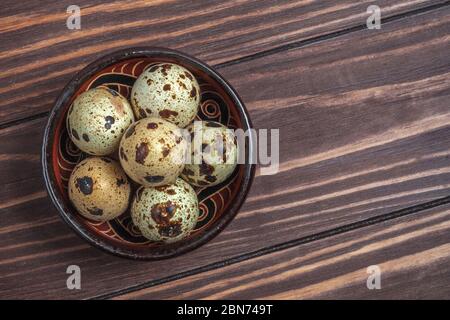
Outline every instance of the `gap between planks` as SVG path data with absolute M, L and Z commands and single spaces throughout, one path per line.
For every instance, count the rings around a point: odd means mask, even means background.
M 337 31 L 314 37 L 312 37 L 276 47 L 268 50 L 261 51 L 257 53 L 230 60 L 214 65 L 212 68 L 219 69 L 261 58 L 289 50 L 297 49 L 321 42 L 333 39 L 352 33 L 363 30 L 367 27 L 365 23 L 351 27 L 342 29 Z M 428 12 L 440 9 L 450 5 L 450 1 L 446 1 L 444 2 L 405 12 L 385 18 L 381 17 L 381 23 L 384 24 L 396 21 L 401 19 Z M 0 130 L 13 126 L 19 125 L 23 123 L 37 119 L 44 118 L 48 116 L 50 112 L 46 111 L 22 118 L 6 122 L 0 125 Z
M 155 286 L 165 283 L 195 275 L 201 273 L 217 269 L 234 264 L 273 253 L 278 251 L 287 249 L 342 234 L 362 228 L 414 214 L 416 214 L 422 211 L 444 205 L 450 203 L 450 196 L 442 198 L 418 205 L 377 216 L 336 228 L 296 239 L 286 242 L 264 248 L 244 254 L 236 256 L 226 260 L 210 264 L 163 278 L 143 283 L 137 285 L 89 298 L 86 300 L 95 300 L 110 299 L 125 294 Z

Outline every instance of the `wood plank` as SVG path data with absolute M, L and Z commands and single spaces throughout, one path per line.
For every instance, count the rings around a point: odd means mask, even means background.
M 450 204 L 415 214 L 310 243 L 256 258 L 207 272 L 119 296 L 115 299 L 446 299 L 450 298 Z M 380 289 L 369 290 L 367 286 L 368 274 L 366 269 L 370 266 L 377 266 L 381 272 Z
M 245 205 L 230 226 L 210 243 L 188 254 L 169 260 L 157 262 L 134 262 L 113 257 L 102 253 L 77 238 L 60 220 L 45 195 L 39 162 L 40 136 L 45 120 L 39 119 L 0 131 L 0 174 L 3 184 L 0 194 L 0 297 L 19 298 L 85 298 L 168 276 L 255 250 L 450 195 L 450 110 L 448 106 L 450 91 L 448 51 L 450 47 L 448 32 L 450 24 L 449 8 L 385 24 L 381 30 L 369 34 L 366 30 L 306 47 L 227 67 L 221 71 L 236 88 L 246 102 L 256 128 L 280 128 L 281 171 L 276 175 L 257 177 Z M 83 275 L 82 290 L 67 291 L 65 270 L 70 263 L 80 265 Z
M 146 1 L 100 1 L 84 0 L 76 2 L 81 8 L 81 30 L 70 30 L 66 28 L 66 8 L 73 3 L 69 1 L 36 1 L 6 1 L 2 6 L 0 21 L 0 32 L 2 39 L 0 46 L 0 93 L 2 97 L 0 104 L 0 124 L 9 122 L 49 110 L 62 88 L 74 74 L 88 63 L 109 52 L 127 47 L 148 45 L 170 47 L 196 56 L 211 64 L 227 61 L 339 30 L 364 24 L 368 16 L 366 9 L 373 1 L 334 0 L 330 1 L 297 1 L 285 0 L 253 1 L 247 0 L 225 1 L 180 1 L 168 0 Z M 376 3 L 381 7 L 383 18 L 407 12 L 411 10 L 446 2 L 442 0 L 381 0 Z

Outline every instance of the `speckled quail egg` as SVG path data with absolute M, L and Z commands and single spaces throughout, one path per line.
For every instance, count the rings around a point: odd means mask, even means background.
M 151 116 L 163 118 L 183 128 L 192 122 L 197 113 L 200 101 L 200 88 L 198 83 L 193 74 L 183 67 L 175 64 L 167 63 L 160 63 L 147 67 L 134 83 L 131 94 L 131 103 L 137 119 Z
M 66 123 L 69 134 L 72 140 L 79 149 L 91 155 L 108 155 L 117 150 L 122 136 L 127 127 L 134 122 L 134 115 L 131 107 L 126 98 L 121 95 L 117 92 L 111 89 L 99 87 L 87 91 L 82 93 L 75 99 L 68 112 Z
M 226 180 L 232 173 L 236 167 L 238 152 L 235 136 L 232 130 L 217 122 L 211 121 L 196 121 L 187 128 L 191 135 L 191 156 L 182 173 L 182 176 L 186 181 L 195 186 L 214 186 Z M 197 134 L 201 136 L 196 138 Z M 197 159 L 195 155 L 199 155 Z
M 105 157 L 89 157 L 77 164 L 71 174 L 69 181 L 68 188 L 69 198 L 79 213 L 85 217 L 97 221 L 105 221 L 113 219 L 125 212 L 129 204 L 131 188 L 126 175 L 120 166 L 118 162 Z
M 139 120 L 130 126 L 126 131 L 121 140 L 119 151 L 119 156 L 121 164 L 128 176 L 136 182 L 147 187 L 163 185 L 173 183 L 183 170 L 187 149 L 187 142 L 180 128 L 171 123 L 160 118 L 151 117 Z
M 157 187 L 142 187 L 138 189 L 131 205 L 131 214 L 133 222 L 145 237 L 154 241 L 162 241 L 168 243 L 177 241 L 188 236 L 195 226 L 199 215 L 198 200 L 195 192 L 191 186 L 180 178 L 177 178 L 174 184 Z

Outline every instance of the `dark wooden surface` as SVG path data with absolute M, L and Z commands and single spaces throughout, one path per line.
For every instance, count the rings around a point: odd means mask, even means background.
M 396 298 L 400 296 L 407 298 L 441 298 L 450 296 L 450 286 L 443 279 L 450 276 L 450 205 L 445 205 L 400 218 L 357 229 L 331 238 L 327 238 L 273 253 L 228 266 L 115 297 L 119 299 L 243 299 L 311 299 L 325 298 L 358 299 Z M 367 266 L 379 266 L 381 278 L 381 290 L 367 290 Z
M 0 175 L 3 183 L 0 189 L 0 298 L 184 298 L 253 298 L 260 297 L 293 298 L 311 297 L 326 298 L 449 298 L 448 206 L 450 191 L 450 7 L 448 1 L 377 1 L 384 19 L 381 30 L 365 29 L 367 1 L 212 1 L 94 2 L 82 1 L 82 30 L 69 32 L 65 27 L 67 1 L 20 3 L 16 1 L 0 9 L 0 142 Z M 53 101 L 72 74 L 95 58 L 112 50 L 135 45 L 160 45 L 182 50 L 215 65 L 237 90 L 247 105 L 256 128 L 280 128 L 280 173 L 270 176 L 257 175 L 247 201 L 234 221 L 215 239 L 199 249 L 174 259 L 158 262 L 134 262 L 104 254 L 81 240 L 61 221 L 46 195 L 39 162 L 42 130 Z M 373 291 L 365 288 L 365 267 L 375 263 L 388 270 L 382 290 Z M 71 264 L 80 265 L 82 272 L 82 290 L 67 290 L 65 269 Z
M 41 0 L 27 1 L 5 0 L 0 11 L 0 62 L 0 93 L 2 97 L 0 108 L 0 124 L 48 111 L 58 94 L 74 73 L 95 59 L 113 50 L 140 45 L 163 46 L 181 50 L 212 64 L 225 63 L 304 40 L 365 24 L 367 3 L 351 0 L 303 1 L 224 1 L 220 0 L 206 1 L 176 1 L 170 0 L 142 1 L 77 1 L 82 10 L 81 30 L 75 31 L 66 29 L 66 8 L 73 3 L 67 0 L 63 1 Z M 436 0 L 385 0 L 377 2 L 383 7 L 383 17 L 389 17 L 443 2 Z

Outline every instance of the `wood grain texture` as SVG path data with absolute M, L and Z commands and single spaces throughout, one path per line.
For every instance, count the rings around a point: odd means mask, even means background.
M 81 30 L 70 30 L 66 27 L 67 7 L 73 3 L 69 0 L 57 1 L 8 1 L 2 3 L 0 14 L 0 93 L 2 98 L 0 102 L 0 124 L 6 123 L 49 110 L 64 85 L 86 64 L 111 51 L 127 47 L 144 45 L 163 46 L 184 51 L 212 64 L 228 61 L 339 30 L 365 24 L 368 15 L 365 10 L 373 1 L 334 0 L 330 1 L 274 1 L 253 1 L 247 0 L 225 1 L 176 1 L 172 0 L 138 1 L 78 1 L 81 11 Z M 446 2 L 441 0 L 381 0 L 375 2 L 382 8 L 382 17 L 385 18 L 415 9 Z
M 450 299 L 450 206 L 446 205 L 401 218 L 389 221 L 340 235 L 270 254 L 222 268 L 141 290 L 117 297 L 116 299 L 346 299 Z M 367 289 L 367 267 L 377 265 L 381 272 L 381 290 L 371 290 Z
M 156 262 L 133 262 L 103 254 L 78 238 L 59 218 L 47 197 L 42 183 L 39 159 L 41 136 L 45 119 L 38 119 L 0 130 L 0 176 L 4 185 L 0 190 L 0 298 L 87 298 L 168 276 L 255 250 L 446 196 L 450 194 L 450 110 L 448 106 L 450 91 L 448 52 L 450 48 L 449 34 L 450 17 L 448 8 L 385 24 L 380 32 L 365 30 L 296 50 L 281 53 L 223 68 L 221 72 L 235 87 L 245 101 L 257 128 L 280 128 L 281 173 L 271 176 L 257 176 L 247 202 L 230 226 L 210 243 L 190 253 L 171 260 Z M 78 264 L 82 270 L 82 290 L 67 291 L 65 270 L 69 264 Z

